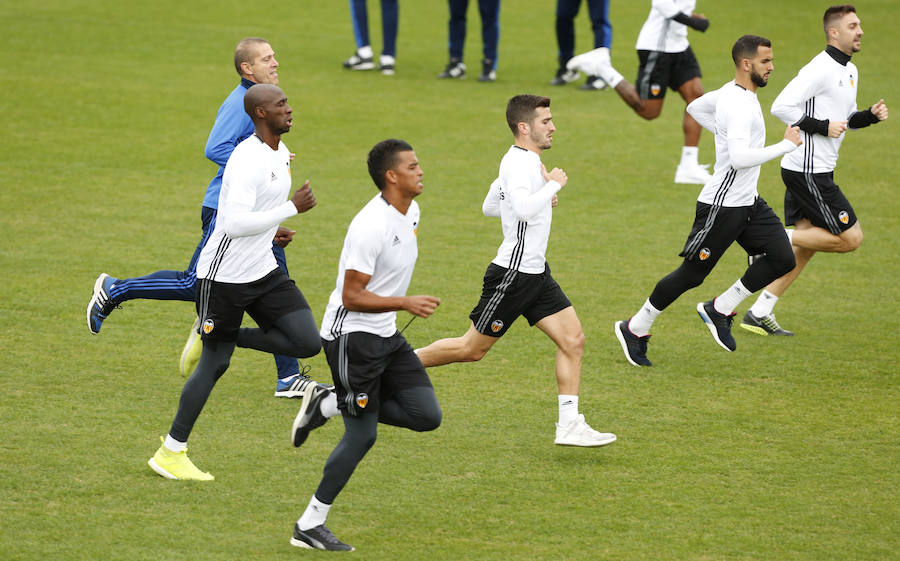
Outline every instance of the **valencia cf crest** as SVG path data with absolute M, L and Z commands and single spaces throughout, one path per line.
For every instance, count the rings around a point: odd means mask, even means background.
M 491 330 L 495 333 L 499 332 L 504 326 L 504 322 L 503 324 L 502 320 L 497 319 L 492 322 L 491 326 Z
M 656 96 L 660 94 L 661 88 L 659 84 L 651 84 L 650 87 L 650 91 L 651 95 Z
M 845 211 L 841 211 L 838 216 L 839 221 L 844 224 L 848 224 L 849 220 L 849 214 Z
M 360 393 L 356 395 L 355 401 L 360 408 L 366 408 L 368 401 L 368 395 L 365 393 Z
M 705 261 L 706 260 L 710 257 L 711 253 L 709 249 L 704 247 L 699 252 L 698 256 L 701 261 Z
M 202 325 L 202 329 L 203 333 L 208 335 L 213 331 L 214 327 L 214 323 L 212 319 L 205 319 Z

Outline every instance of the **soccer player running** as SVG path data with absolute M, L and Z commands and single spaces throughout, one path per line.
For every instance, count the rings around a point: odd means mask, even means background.
M 234 51 L 234 65 L 241 81 L 223 102 L 219 108 L 205 148 L 205 156 L 218 166 L 217 174 L 208 185 L 202 205 L 202 237 L 185 271 L 163 270 L 142 277 L 119 279 L 104 273 L 97 278 L 87 309 L 87 323 L 91 332 L 97 334 L 108 315 L 123 302 L 134 299 L 195 301 L 197 260 L 215 226 L 219 196 L 226 164 L 236 146 L 254 133 L 254 124 L 244 109 L 243 98 L 248 89 L 255 84 L 278 84 L 278 63 L 271 45 L 264 39 L 255 37 L 241 39 Z M 314 382 L 302 374 L 296 357 L 276 355 L 274 356 L 277 372 L 275 397 L 300 397 Z M 195 322 L 181 357 L 180 369 L 183 376 L 191 375 L 198 359 L 200 348 L 198 343 L 199 322 Z M 281 268 L 288 274 L 284 249 L 292 239 L 295 231 L 280 227 L 270 244 L 276 260 Z
M 684 260 L 678 268 L 660 280 L 643 306 L 629 320 L 615 322 L 615 333 L 629 362 L 636 366 L 652 366 L 646 355 L 652 322 L 683 293 L 701 284 L 730 245 L 736 240 L 749 254 L 766 254 L 749 266 L 743 276 L 717 298 L 697 305 L 697 310 L 716 342 L 729 352 L 737 349 L 731 331 L 735 308 L 747 297 L 794 267 L 794 257 L 782 223 L 765 201 L 758 195 L 757 184 L 761 164 L 792 151 L 801 144 L 799 128 L 788 126 L 781 142 L 765 147 L 766 129 L 756 90 L 765 86 L 774 67 L 771 41 L 758 36 L 746 35 L 738 39 L 731 50 L 737 73 L 734 80 L 692 102 L 687 108 L 700 124 L 715 134 L 716 160 L 713 178 L 699 193 L 693 228 L 680 255 Z
M 740 327 L 761 335 L 794 335 L 777 324 L 773 311 L 774 306 L 817 251 L 843 253 L 856 250 L 862 242 L 863 234 L 853 208 L 832 177 L 846 129 L 860 129 L 888 118 L 888 108 L 882 99 L 866 110 L 858 111 L 856 101 L 859 78 L 858 70 L 850 60 L 853 53 L 859 52 L 863 31 L 854 6 L 847 4 L 827 8 L 823 18 L 827 47 L 803 67 L 776 98 L 772 106 L 772 113 L 784 122 L 794 124 L 803 131 L 804 149 L 789 153 L 781 161 L 781 172 L 785 187 L 785 223 L 796 227 L 789 231 L 797 264 L 793 270 L 768 285 L 744 316 Z
M 168 435 L 148 463 L 158 474 L 171 479 L 213 480 L 213 476 L 198 469 L 186 455 L 188 437 L 217 380 L 225 373 L 235 346 L 303 358 L 317 355 L 321 346 L 314 318 L 302 293 L 277 263 L 271 249 L 271 242 L 282 221 L 315 206 L 316 200 L 308 181 L 287 200 L 291 188 L 290 153 L 280 137 L 291 129 L 292 110 L 280 88 L 269 83 L 251 86 L 242 100 L 254 124 L 255 134 L 237 145 L 226 166 L 219 201 L 218 217 L 208 243 L 202 248 L 197 265 L 198 285 L 196 303 L 202 334 L 202 351 L 197 367 L 184 385 L 177 412 Z M 240 328 L 245 310 L 257 323 L 260 328 Z
M 499 176 L 492 184 L 482 206 L 485 216 L 500 217 L 503 239 L 496 256 L 485 272 L 481 298 L 470 315 L 472 322 L 467 332 L 460 337 L 439 340 L 416 351 L 426 367 L 480 360 L 520 316 L 547 334 L 557 347 L 555 372 L 557 377 L 559 410 L 555 441 L 556 445 L 601 446 L 615 442 L 616 435 L 592 430 L 578 410 L 578 398 L 585 336 L 573 306 L 551 274 L 545 255 L 550 233 L 552 210 L 557 200 L 557 192 L 567 184 L 567 175 L 562 169 L 554 168 L 548 172 L 540 160 L 542 152 L 551 148 L 555 126 L 552 119 L 549 98 L 532 95 L 517 95 L 509 100 L 506 111 L 507 123 L 516 141 L 500 162 Z
M 629 83 L 612 67 L 608 49 L 598 48 L 570 59 L 567 64 L 568 69 L 581 71 L 591 76 L 598 76 L 613 88 L 623 100 L 642 118 L 652 120 L 660 115 L 667 88 L 678 91 L 687 104 L 703 95 L 700 66 L 687 40 L 687 27 L 703 32 L 709 27 L 709 20 L 702 15 L 692 14 L 697 0 L 652 0 L 649 15 L 640 32 L 636 44 L 640 64 L 636 84 Z M 680 162 L 676 170 L 674 183 L 705 184 L 711 177 L 705 166 L 698 164 L 698 149 L 701 127 L 686 110 L 683 119 L 684 144 Z
M 368 170 L 379 191 L 350 222 L 340 257 L 336 286 L 329 299 L 320 331 L 325 352 L 334 380 L 334 392 L 320 386 L 312 399 L 304 400 L 292 429 L 294 445 L 302 444 L 309 432 L 337 413 L 332 400 L 335 392 L 345 427 L 344 435 L 326 462 L 322 478 L 305 511 L 295 524 L 291 544 L 300 547 L 328 550 L 351 550 L 355 549 L 339 540 L 324 524 L 331 506 L 359 463 L 375 442 L 378 422 L 419 431 L 432 431 L 440 425 L 442 414 L 432 385 L 423 365 L 396 326 L 396 310 L 405 310 L 418 317 L 428 318 L 440 303 L 438 298 L 426 295 L 406 296 L 418 254 L 417 239 L 420 211 L 415 199 L 423 190 L 423 171 L 411 146 L 403 140 L 389 139 L 376 144 L 368 154 Z

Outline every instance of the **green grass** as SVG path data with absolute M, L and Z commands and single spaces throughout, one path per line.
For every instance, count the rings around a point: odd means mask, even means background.
M 558 133 L 544 163 L 565 168 L 571 180 L 560 196 L 548 256 L 555 274 L 576 306 L 587 336 L 580 407 L 595 428 L 617 432 L 620 442 L 597 451 L 552 446 L 555 407 L 552 343 L 520 322 L 481 363 L 442 367 L 431 372 L 445 415 L 441 429 L 424 435 L 386 427 L 333 508 L 328 523 L 366 559 L 848 560 L 896 558 L 900 540 L 897 352 L 898 308 L 896 118 L 847 137 L 836 176 L 860 215 L 867 239 L 855 254 L 817 256 L 778 307 L 778 319 L 798 336 L 770 341 L 737 330 L 738 353 L 722 353 L 695 315 L 694 304 L 720 292 L 742 273 L 745 257 L 735 247 L 702 286 L 673 304 L 654 326 L 651 369 L 635 369 L 624 361 L 611 325 L 637 310 L 658 278 L 672 269 L 691 223 L 697 188 L 671 184 L 681 141 L 682 101 L 672 95 L 657 122 L 641 122 L 610 92 L 594 94 L 546 86 L 556 67 L 552 1 L 505 0 L 497 83 L 434 80 L 446 61 L 446 5 L 442 2 L 402 2 L 397 76 L 342 72 L 339 62 L 353 51 L 346 2 L 296 2 L 274 6 L 234 2 L 142 3 L 68 1 L 0 3 L 9 66 L 0 105 L 5 125 L 0 158 L 1 313 L 0 420 L 0 559 L 293 559 L 307 554 L 287 545 L 292 522 L 301 513 L 342 430 L 339 421 L 324 426 L 298 451 L 287 443 L 297 403 L 274 399 L 271 358 L 239 349 L 190 438 L 192 459 L 218 477 L 212 485 L 161 480 L 145 464 L 169 426 L 183 381 L 177 374 L 178 354 L 193 316 L 192 304 L 135 301 L 112 315 L 98 337 L 86 332 L 83 313 L 93 281 L 101 270 L 122 277 L 184 267 L 199 237 L 199 203 L 214 169 L 201 152 L 217 106 L 237 81 L 228 59 L 239 37 L 262 34 L 275 46 L 296 123 L 285 141 L 296 154 L 295 179 L 310 178 L 320 205 L 288 223 L 303 234 L 287 249 L 292 274 L 321 318 L 348 221 L 373 193 L 363 161 L 370 146 L 387 136 L 403 137 L 415 147 L 425 170 L 419 262 L 411 290 L 444 299 L 433 318 L 415 321 L 405 333 L 415 346 L 462 332 L 500 238 L 498 222 L 481 217 L 479 204 L 511 139 L 502 118 L 506 99 L 521 92 L 551 94 Z M 800 66 L 823 47 L 819 23 L 825 3 L 724 0 L 700 3 L 713 26 L 691 37 L 709 90 L 733 77 L 729 46 L 744 32 L 773 39 L 777 70 L 759 99 L 765 109 Z M 859 55 L 861 107 L 888 98 L 900 80 L 892 1 L 857 2 L 866 35 Z M 615 1 L 613 63 L 631 80 L 637 63 L 632 47 L 649 3 Z M 780 214 L 783 191 L 776 162 L 764 165 L 759 189 Z M 473 7 L 466 61 L 477 72 L 480 41 Z M 589 25 L 583 13 L 578 20 L 579 51 L 588 46 Z M 700 161 L 712 162 L 712 137 L 703 133 Z M 323 355 L 311 360 L 316 378 L 329 379 Z M 378 9 L 371 1 L 374 47 L 380 48 Z M 769 115 L 770 143 L 784 128 Z

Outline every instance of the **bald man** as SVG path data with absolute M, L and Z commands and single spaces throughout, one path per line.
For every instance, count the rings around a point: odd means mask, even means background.
M 155 472 L 170 479 L 212 480 L 213 476 L 198 469 L 186 455 L 188 437 L 216 382 L 227 370 L 235 346 L 302 358 L 314 356 L 320 351 L 321 345 L 315 320 L 302 293 L 278 265 L 271 251 L 271 242 L 282 221 L 313 208 L 317 202 L 307 180 L 288 200 L 291 187 L 290 154 L 280 137 L 291 129 L 292 110 L 283 91 L 272 83 L 250 86 L 242 102 L 254 125 L 254 134 L 238 144 L 228 161 L 224 173 L 215 228 L 200 254 L 197 265 L 196 307 L 201 327 L 202 352 L 197 366 L 183 388 L 178 409 L 168 435 L 148 463 Z M 240 328 L 245 310 L 256 322 L 259 328 Z

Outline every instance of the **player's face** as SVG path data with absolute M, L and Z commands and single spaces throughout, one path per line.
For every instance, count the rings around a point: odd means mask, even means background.
M 288 103 L 285 95 L 282 93 L 278 96 L 274 97 L 268 102 L 264 106 L 266 113 L 266 122 L 272 132 L 279 135 L 285 134 L 290 131 L 292 124 L 292 108 Z
M 279 65 L 275 57 L 274 51 L 268 43 L 262 43 L 257 46 L 256 52 L 250 64 L 250 69 L 251 79 L 257 83 L 277 85 L 279 81 L 277 71 Z
M 855 13 L 851 12 L 844 15 L 833 27 L 836 31 L 837 35 L 834 41 L 837 48 L 848 55 L 860 51 L 861 47 L 861 39 L 863 32 L 859 18 Z
M 750 61 L 751 65 L 750 78 L 757 87 L 766 87 L 771 72 L 774 70 L 773 57 L 773 53 L 771 47 L 759 46 L 757 52 L 757 56 Z
M 414 197 L 422 193 L 423 187 L 422 179 L 424 174 L 414 151 L 404 151 L 397 154 L 397 161 L 391 170 L 395 175 L 396 180 L 399 190 L 404 194 Z
M 529 139 L 541 150 L 551 149 L 553 132 L 557 129 L 553 123 L 551 111 L 548 107 L 537 107 L 535 118 L 530 127 Z

